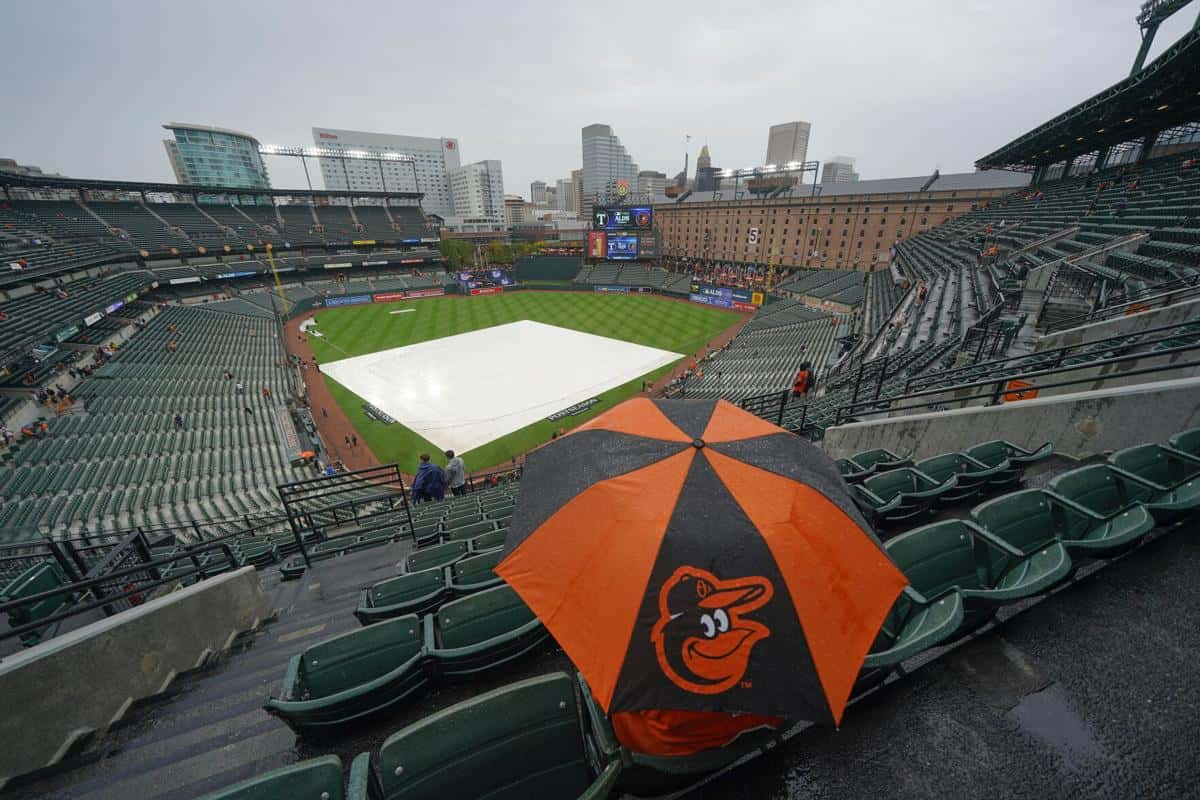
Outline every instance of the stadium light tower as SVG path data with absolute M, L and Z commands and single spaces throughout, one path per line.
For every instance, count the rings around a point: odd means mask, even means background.
M 1139 72 L 1143 67 L 1154 37 L 1160 25 L 1177 12 L 1189 4 L 1192 0 L 1147 0 L 1142 4 L 1136 20 L 1141 30 L 1142 42 L 1130 73 L 1130 77 Z M 1194 27 L 1200 27 L 1200 17 L 1198 17 Z
M 318 147 L 301 147 L 270 145 L 259 145 L 259 155 L 272 156 L 297 157 L 301 159 L 309 189 L 312 192 L 312 188 L 306 158 L 331 158 L 340 160 L 349 190 L 350 182 L 345 162 L 351 160 L 372 161 L 378 163 L 382 189 L 386 192 L 386 184 L 383 169 L 383 162 L 400 162 L 407 163 L 412 167 L 415 191 L 420 191 L 415 158 L 410 155 L 395 153 L 375 153 L 359 150 L 342 150 Z

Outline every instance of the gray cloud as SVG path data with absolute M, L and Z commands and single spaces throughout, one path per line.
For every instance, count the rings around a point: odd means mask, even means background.
M 1126 75 L 1138 45 L 1131 0 L 963 0 L 758 2 L 548 3 L 495 4 L 473 0 L 437 5 L 366 1 L 352 4 L 211 0 L 200 5 L 116 0 L 98 3 L 46 1 L 5 6 L 8 73 L 0 88 L 6 123 L 0 129 L 0 154 L 76 176 L 170 181 L 160 124 L 174 120 L 237 128 L 274 144 L 308 144 L 311 125 L 460 138 L 464 160 L 502 159 L 508 192 L 527 194 L 530 180 L 563 178 L 580 163 L 579 128 L 592 122 L 611 123 L 641 167 L 674 174 L 682 166 L 684 134 L 692 134 L 691 157 L 706 140 L 719 167 L 749 166 L 762 162 L 768 125 L 799 118 L 813 122 L 810 158 L 852 154 L 867 178 L 969 170 L 973 160 Z M 270 164 L 275 186 L 303 186 L 300 166 L 276 159 Z M 1186 31 L 1195 11 L 1185 11 L 1159 32 L 1155 54 Z

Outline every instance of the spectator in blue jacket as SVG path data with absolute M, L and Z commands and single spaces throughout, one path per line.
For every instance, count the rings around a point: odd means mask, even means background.
M 415 477 L 412 488 L 413 503 L 439 501 L 443 500 L 446 483 L 446 476 L 441 467 L 432 463 L 428 453 L 421 453 L 420 458 L 420 464 Z

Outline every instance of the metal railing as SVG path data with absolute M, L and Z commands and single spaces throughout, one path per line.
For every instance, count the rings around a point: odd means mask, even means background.
M 838 425 L 859 416 L 914 410 L 944 410 L 945 403 L 960 403 L 964 408 L 973 400 L 987 400 L 986 406 L 1000 405 L 1007 395 L 1018 395 L 1021 390 L 1009 387 L 1009 382 L 1018 379 L 1025 381 L 1057 376 L 1066 373 L 1126 363 L 1140 358 L 1169 356 L 1177 353 L 1200 350 L 1200 344 L 1165 349 L 1154 353 L 1140 353 L 1108 359 L 1102 359 L 1082 364 L 1036 371 L 1011 373 L 1004 376 L 904 394 L 894 397 L 846 404 L 837 408 L 833 424 Z M 1027 390 L 1043 390 L 1094 383 L 1110 378 L 1124 378 L 1155 374 L 1200 366 L 1200 359 L 1182 362 L 1127 370 L 1107 375 L 1092 375 L 1071 380 L 1038 383 Z M 949 393 L 984 387 L 988 390 L 971 394 L 946 397 Z M 941 398 L 936 405 L 923 401 L 905 403 L 916 398 Z
M 1053 333 L 1088 324 L 1168 306 L 1185 299 L 1200 297 L 1200 274 L 1151 288 L 1154 294 L 1126 301 L 1062 320 L 1046 327 L 1046 333 Z

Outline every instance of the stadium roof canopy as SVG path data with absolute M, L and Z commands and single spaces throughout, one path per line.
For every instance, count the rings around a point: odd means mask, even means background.
M 367 198 L 385 198 L 411 200 L 420 200 L 424 193 L 395 191 L 344 191 L 205 186 L 167 183 L 135 182 L 19 174 L 0 170 L 0 187 L 20 187 L 34 189 L 60 189 L 73 191 L 86 190 L 127 192 L 135 193 L 152 192 L 187 194 L 261 196 Z
M 1156 60 L 1139 72 L 1099 93 L 977 161 L 977 169 L 1002 169 L 1032 171 L 1043 165 L 1054 164 L 1084 154 L 1135 140 L 1200 119 L 1200 29 L 1194 29 L 1170 47 Z
M 814 192 L 813 184 L 798 184 L 788 191 L 766 194 L 753 194 L 747 190 L 745 181 L 738 187 L 728 178 L 722 178 L 722 187 L 714 191 L 694 191 L 678 198 L 670 198 L 660 195 L 652 199 L 654 205 L 665 205 L 731 201 L 761 202 L 765 200 L 796 199 L 807 200 L 828 199 L 846 196 L 912 194 L 952 191 L 969 191 L 993 189 L 1018 189 L 1028 185 L 1030 181 L 1029 174 L 998 171 L 940 174 L 836 183 L 818 183 Z

